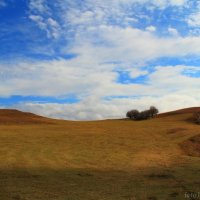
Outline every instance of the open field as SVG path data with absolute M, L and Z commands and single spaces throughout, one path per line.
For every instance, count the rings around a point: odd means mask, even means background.
M 169 114 L 154 119 L 143 121 L 115 120 L 110 120 L 87 122 L 78 122 L 58 120 L 52 120 L 38 117 L 34 115 L 12 111 L 11 115 L 7 109 L 6 111 L 0 111 L 0 200 L 172 200 L 195 199 L 188 195 L 189 192 L 200 193 L 200 161 L 198 145 L 200 130 L 200 126 L 195 124 L 189 120 L 192 116 L 193 111 Z M 197 147 L 193 148 L 194 142 Z M 193 143 L 191 138 L 195 138 Z

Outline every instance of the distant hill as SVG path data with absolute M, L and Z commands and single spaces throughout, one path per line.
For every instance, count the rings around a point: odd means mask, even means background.
M 173 111 L 162 113 L 157 116 L 160 117 L 164 117 L 174 115 L 184 114 L 188 114 L 198 112 L 200 112 L 200 107 L 191 107 L 189 108 L 185 108 Z
M 31 124 L 52 123 L 52 121 L 51 119 L 36 115 L 32 113 L 24 112 L 18 110 L 12 109 L 0 109 L 0 124 Z

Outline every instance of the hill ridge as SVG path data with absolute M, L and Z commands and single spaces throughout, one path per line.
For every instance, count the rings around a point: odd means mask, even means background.
M 198 112 L 200 112 L 200 107 L 187 107 L 189 108 L 184 108 L 171 111 L 158 114 L 159 117 L 164 117 L 172 115 L 187 114 Z

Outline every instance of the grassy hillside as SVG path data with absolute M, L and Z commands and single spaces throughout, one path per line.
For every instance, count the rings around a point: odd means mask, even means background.
M 200 168 L 200 160 L 197 147 L 192 144 L 198 144 L 200 131 L 200 126 L 192 123 L 190 120 L 193 111 L 186 109 L 185 112 L 169 113 L 159 118 L 143 121 L 115 120 L 96 121 L 90 122 L 80 122 L 52 120 L 40 117 L 32 114 L 15 111 L 4 110 L 0 112 L 0 199 L 3 200 L 150 200 L 193 199 L 187 196 L 188 192 L 200 192 Z M 190 142 L 192 137 L 194 142 Z

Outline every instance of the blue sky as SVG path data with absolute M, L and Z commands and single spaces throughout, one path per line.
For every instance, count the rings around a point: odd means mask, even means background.
M 75 0 L 56 0 L 52 1 L 42 0 L 0 0 L 0 104 L 0 108 L 15 108 L 51 117 L 78 120 L 98 119 L 123 117 L 127 110 L 134 108 L 145 109 L 152 105 L 157 106 L 161 112 L 192 106 L 200 106 L 200 1 L 182 0 Z

